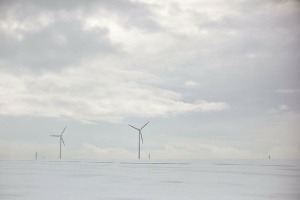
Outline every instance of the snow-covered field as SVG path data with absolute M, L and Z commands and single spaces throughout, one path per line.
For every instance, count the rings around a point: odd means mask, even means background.
M 300 200 L 300 161 L 274 160 L 208 160 L 188 161 L 184 160 L 168 161 L 164 160 L 156 161 L 152 160 L 144 161 L 115 161 L 0 161 L 0 199 L 26 199 L 34 200 L 49 199 L 53 200 L 62 199 L 99 199 L 119 200 L 140 199 L 151 199 L 155 200 L 162 199 L 198 200 L 202 199 L 205 200 L 214 199 L 219 200 L 228 199 L 232 200 L 237 199 L 241 200 L 248 199 L 263 199 Z

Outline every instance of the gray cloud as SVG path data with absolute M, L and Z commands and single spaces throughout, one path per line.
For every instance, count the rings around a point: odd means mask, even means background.
M 117 14 L 117 17 L 127 28 L 136 27 L 146 30 L 157 29 L 160 27 L 151 19 L 149 10 L 144 4 L 121 0 L 119 1 L 89 1 L 83 4 L 79 2 L 67 1 L 60 3 L 51 2 L 29 1 L 24 5 L 21 1 L 9 2 L 2 2 L 1 22 L 0 33 L 2 40 L 0 44 L 2 64 L 2 68 L 11 68 L 38 70 L 53 70 L 71 66 L 75 66 L 85 59 L 95 56 L 102 58 L 109 54 L 122 52 L 120 44 L 113 43 L 108 36 L 110 30 L 104 26 L 87 30 L 84 26 L 86 17 L 96 14 L 100 14 L 99 18 L 104 19 L 109 15 Z
M 57 23 L 41 30 L 24 34 L 22 41 L 17 41 L 7 38 L 6 45 L 2 45 L 2 59 L 7 60 L 7 62 L 11 67 L 26 68 L 30 68 L 34 70 L 46 69 L 50 70 L 79 64 L 80 62 L 88 57 L 96 55 L 102 56 L 117 51 L 106 36 L 107 32 L 106 29 L 83 32 L 79 23 L 73 22 L 64 22 L 62 23 Z
M 108 30 L 105 28 L 97 28 L 97 30 L 88 31 L 83 29 L 82 25 L 77 19 L 63 20 L 57 20 L 54 16 L 50 16 L 46 25 L 39 24 L 40 22 L 36 21 L 31 24 L 30 19 L 28 19 L 29 26 L 26 22 L 18 24 L 19 21 L 5 22 L 8 23 L 17 23 L 16 28 L 12 32 L 17 35 L 14 37 L 8 30 L 2 29 L 1 58 L 6 64 L 1 66 L 7 69 L 7 65 L 11 68 L 18 68 L 19 71 L 21 68 L 36 70 L 53 70 L 71 66 L 75 66 L 88 57 L 96 56 L 104 56 L 113 52 L 116 53 L 118 52 L 117 48 L 112 44 L 107 36 Z
M 108 127 L 105 133 L 113 138 L 115 132 L 127 132 L 122 129 L 115 130 L 109 125 L 114 122 L 141 121 L 152 119 L 154 128 L 148 127 L 162 141 L 152 140 L 156 145 L 148 146 L 149 150 L 172 156 L 177 155 L 197 157 L 193 152 L 206 152 L 213 157 L 228 157 L 232 152 L 236 157 L 263 158 L 266 154 L 273 153 L 281 157 L 299 157 L 299 150 L 291 137 L 295 139 L 299 120 L 299 97 L 300 30 L 298 24 L 300 13 L 299 2 L 291 0 L 287 1 L 238 1 L 230 2 L 189 0 L 185 1 L 107 1 L 63 1 L 59 3 L 48 1 L 13 1 L 1 2 L 0 11 L 0 113 L 3 118 L 11 117 L 17 119 L 24 117 L 46 118 L 49 122 L 54 120 L 75 120 L 73 124 L 90 133 L 95 131 L 88 122 Z M 90 140 L 81 151 L 91 151 L 97 155 L 105 151 Z M 193 140 L 203 142 L 194 149 L 189 147 Z M 106 140 L 108 152 L 114 144 Z M 178 142 L 175 138 L 182 138 L 182 142 Z M 281 152 L 290 152 L 293 156 Z M 128 156 L 133 152 L 125 152 Z

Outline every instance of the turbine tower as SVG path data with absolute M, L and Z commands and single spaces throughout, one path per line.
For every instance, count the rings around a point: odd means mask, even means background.
M 55 137 L 59 137 L 60 139 L 60 152 L 59 159 L 61 159 L 61 145 L 62 141 L 65 147 L 65 145 L 64 141 L 62 137 L 62 136 L 64 132 L 67 127 L 67 125 L 63 130 L 61 134 L 59 135 L 51 135 L 49 136 Z
M 149 122 L 146 123 L 146 124 L 139 129 L 131 125 L 128 125 L 131 127 L 139 131 L 139 142 L 138 155 L 138 159 L 140 159 L 140 140 L 141 142 L 141 139 L 143 144 L 143 139 L 141 131 Z

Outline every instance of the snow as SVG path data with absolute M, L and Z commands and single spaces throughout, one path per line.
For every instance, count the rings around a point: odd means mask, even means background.
M 208 200 L 219 199 L 238 200 L 259 199 L 267 199 L 300 200 L 300 161 L 284 160 L 199 160 L 195 161 L 185 160 L 157 160 L 139 161 L 135 160 L 91 161 L 48 161 L 44 160 L 42 161 L 0 161 L 0 199 L 26 199 L 30 200 L 41 199 L 81 199 L 91 199 L 128 200 L 170 199 L 174 200 L 179 199 L 197 200 L 201 199 Z

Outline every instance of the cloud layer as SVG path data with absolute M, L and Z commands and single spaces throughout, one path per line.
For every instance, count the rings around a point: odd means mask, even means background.
M 41 119 L 46 120 L 45 129 L 50 129 L 63 123 L 71 123 L 83 132 L 91 133 L 95 130 L 93 125 L 100 124 L 106 127 L 105 134 L 114 136 L 111 140 L 105 140 L 109 145 L 102 149 L 91 140 L 69 155 L 87 151 L 95 155 L 110 155 L 125 154 L 130 157 L 131 151 L 125 152 L 121 142 L 118 147 L 114 146 L 115 139 L 121 137 L 114 132 L 126 132 L 120 126 L 130 121 L 137 123 L 151 119 L 157 137 L 163 137 L 162 141 L 157 142 L 160 148 L 152 147 L 151 151 L 170 157 L 182 156 L 199 157 L 205 152 L 211 157 L 228 158 L 230 154 L 246 158 L 261 158 L 273 151 L 279 157 L 300 156 L 295 140 L 299 128 L 300 98 L 299 66 L 300 60 L 300 30 L 299 26 L 300 12 L 300 4 L 297 0 L 277 1 L 270 0 L 234 1 L 230 2 L 193 0 L 180 1 L 118 0 L 88 1 L 84 2 L 65 0 L 58 2 L 30 0 L 25 3 L 21 1 L 1 1 L 0 6 L 0 120 L 0 137 L 9 140 L 22 138 L 25 132 L 31 132 Z M 7 125 L 19 120 L 19 124 L 25 119 L 33 119 L 28 130 L 12 130 Z M 194 140 L 203 143 L 191 148 Z M 186 141 L 181 144 L 178 140 Z
M 192 103 L 183 102 L 180 94 L 169 90 L 152 87 L 147 84 L 141 84 L 141 82 L 146 81 L 152 82 L 157 78 L 145 73 L 130 71 L 123 71 L 115 69 L 101 69 L 97 68 L 96 73 L 91 73 L 85 67 L 85 70 L 67 70 L 59 76 L 50 74 L 33 77 L 32 75 L 24 75 L 20 78 L 5 75 L 1 77 L 1 84 L 7 86 L 0 91 L 2 97 L 1 102 L 1 115 L 28 115 L 54 117 L 58 117 L 63 116 L 73 118 L 82 121 L 96 121 L 101 120 L 115 122 L 121 121 L 125 117 L 132 116 L 155 117 L 165 117 L 190 112 L 198 112 L 221 111 L 230 108 L 226 103 L 218 102 L 209 102 L 202 100 Z

